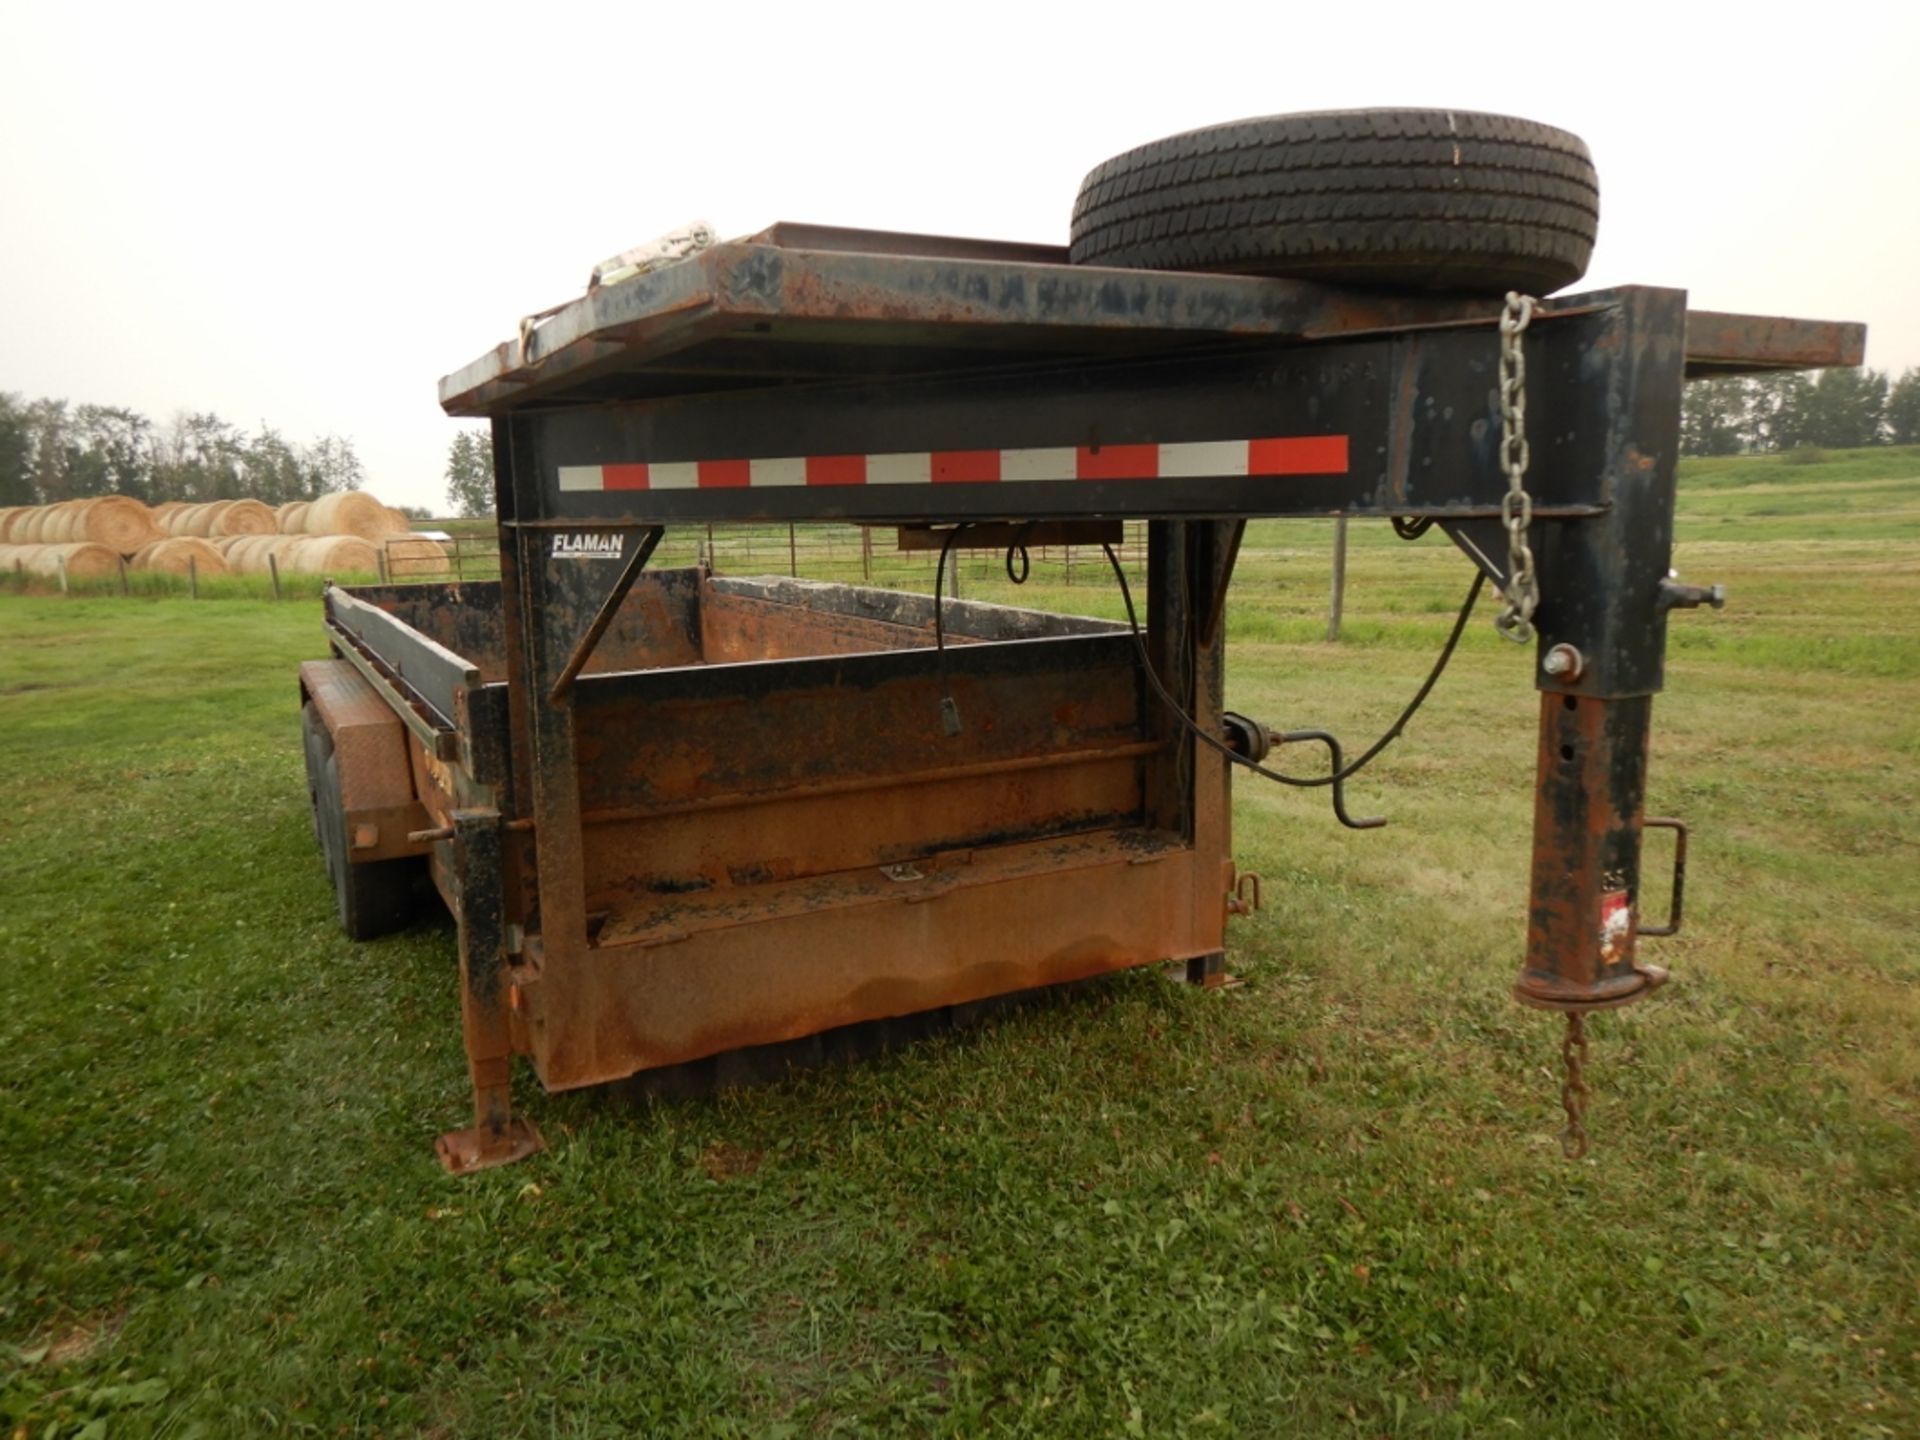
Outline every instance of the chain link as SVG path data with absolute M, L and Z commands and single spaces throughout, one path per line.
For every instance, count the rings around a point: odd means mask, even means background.
M 1539 589 L 1528 534 L 1532 519 L 1532 502 L 1524 483 L 1531 456 L 1526 431 L 1525 362 L 1523 338 L 1538 304 L 1531 296 L 1508 292 L 1500 322 L 1501 347 L 1499 372 L 1502 425 L 1500 460 L 1509 485 L 1502 499 L 1501 516 L 1509 537 L 1507 579 L 1503 592 L 1504 604 L 1494 623 L 1499 634 L 1519 644 L 1533 637 L 1532 618 L 1539 602 Z
M 1588 1152 L 1588 1137 L 1583 1122 L 1590 1091 L 1584 1079 L 1588 1045 L 1583 1014 L 1570 1011 L 1567 1016 L 1567 1029 L 1562 1048 L 1566 1079 L 1563 1084 L 1562 1101 L 1568 1121 L 1560 1136 L 1564 1155 L 1571 1160 L 1582 1159 Z

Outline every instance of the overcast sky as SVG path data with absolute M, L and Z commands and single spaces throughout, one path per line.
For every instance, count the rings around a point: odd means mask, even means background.
M 1374 105 L 1443 106 L 1520 114 L 1581 133 L 1596 155 L 1604 213 L 1588 285 L 1641 282 L 1689 288 L 1696 306 L 1869 322 L 1869 364 L 1897 371 L 1920 362 L 1920 295 L 1911 278 L 1920 218 L 1920 6 L 1905 3 L 1792 5 L 1308 4 L 785 4 L 507 5 L 42 5 L 0 0 L 0 390 L 131 406 L 161 420 L 178 409 L 211 409 L 250 429 L 265 421 L 298 441 L 331 431 L 352 438 L 382 499 L 437 506 L 451 422 L 437 410 L 435 380 L 511 334 L 518 316 L 578 293 L 593 262 L 697 217 L 738 235 L 780 219 L 1062 243 L 1080 176 L 1110 154 L 1164 134 L 1250 114 Z

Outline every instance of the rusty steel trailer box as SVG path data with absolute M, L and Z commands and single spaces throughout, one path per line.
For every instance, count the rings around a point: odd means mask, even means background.
M 1348 290 L 1295 280 L 1089 267 L 1051 248 L 783 226 L 591 292 L 441 383 L 447 412 L 492 421 L 504 579 L 498 585 L 330 591 L 326 621 L 337 658 L 303 671 L 318 821 L 350 925 L 393 899 L 380 867 L 424 854 L 459 923 L 462 1007 L 477 1119 L 439 1147 L 451 1170 L 497 1163 L 538 1148 L 538 1132 L 508 1106 L 509 1062 L 524 1053 L 550 1089 L 591 1084 L 736 1049 L 1171 959 L 1216 976 L 1237 891 L 1229 831 L 1229 771 L 1265 755 L 1267 732 L 1223 711 L 1223 611 L 1245 522 L 1256 517 L 1342 514 L 1444 529 L 1473 573 L 1511 594 L 1524 542 L 1539 586 L 1526 675 L 1541 695 L 1532 895 L 1517 997 L 1571 1015 L 1638 999 L 1663 977 L 1641 959 L 1641 848 L 1649 725 L 1671 612 L 1718 597 L 1669 576 L 1681 388 L 1686 375 L 1859 363 L 1862 327 L 1687 311 L 1683 292 L 1634 286 L 1519 305 L 1487 297 Z M 644 569 L 670 527 L 824 520 L 899 527 L 918 544 L 1014 547 L 1040 523 L 1093 543 L 1123 517 L 1149 521 L 1142 630 L 872 590 Z M 1286 749 L 1295 783 L 1326 784 L 1326 750 Z M 1532 444 L 1523 493 L 1513 465 L 1515 439 Z
M 1157 961 L 1190 960 L 1196 980 L 1217 976 L 1232 875 L 1227 854 L 1227 788 L 1217 759 L 1195 785 L 1191 817 L 1156 765 L 1169 747 L 1154 738 L 1126 626 L 951 599 L 941 606 L 944 649 L 933 649 L 933 599 L 851 586 L 717 576 L 701 568 L 646 572 L 628 591 L 569 696 L 578 805 L 577 881 L 584 945 L 571 971 L 556 959 L 535 827 L 519 813 L 500 584 L 330 588 L 324 606 L 336 656 L 301 669 L 318 811 L 342 815 L 332 853 L 348 929 L 371 936 L 406 916 L 409 856 L 425 851 L 434 883 L 460 923 L 470 1054 L 504 1090 L 506 1056 L 524 1052 L 548 1089 L 568 1089 L 881 1017 L 917 1014 Z M 965 719 L 953 736 L 941 724 L 947 702 Z

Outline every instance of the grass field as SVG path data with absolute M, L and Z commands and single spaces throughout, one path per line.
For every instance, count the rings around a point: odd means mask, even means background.
M 1920 1435 L 1920 453 L 1882 451 L 1799 465 L 1748 459 L 1688 468 L 1678 565 L 1690 580 L 1726 582 L 1730 608 L 1676 617 L 1667 694 L 1658 702 L 1649 808 L 1686 817 L 1696 833 L 1686 933 L 1658 950 L 1676 979 L 1650 1003 L 1594 1022 L 1592 1158 L 1572 1165 L 1558 1153 L 1558 1025 L 1506 998 L 1523 934 L 1535 709 L 1524 656 L 1492 635 L 1487 602 L 1426 712 L 1354 789 L 1353 808 L 1390 816 L 1385 831 L 1343 832 L 1317 795 L 1238 785 L 1237 856 L 1265 876 L 1266 912 L 1234 929 L 1236 989 L 1202 994 L 1148 973 L 874 1062 L 718 1100 L 630 1109 L 598 1095 L 522 1096 L 552 1148 L 526 1165 L 450 1182 L 429 1147 L 466 1109 L 449 923 L 361 947 L 340 938 L 305 814 L 293 667 L 322 649 L 315 604 L 0 595 L 0 950 L 11 967 L 0 1012 L 0 1433 L 31 1437 L 166 1435 Z M 1253 533 L 1232 617 L 1231 702 L 1264 718 L 1370 738 L 1417 683 L 1467 583 L 1467 567 L 1436 534 L 1413 546 L 1356 525 L 1344 642 L 1324 643 L 1327 528 L 1272 523 Z M 1085 581 L 1012 596 L 980 565 L 965 593 L 1117 614 L 1110 588 Z

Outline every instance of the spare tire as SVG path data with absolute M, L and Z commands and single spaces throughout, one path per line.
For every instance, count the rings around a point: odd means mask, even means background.
M 1082 183 L 1072 219 L 1070 259 L 1079 264 L 1254 274 L 1387 289 L 1495 293 L 1516 289 L 1541 296 L 1579 279 L 1588 264 L 1598 228 L 1598 184 L 1589 151 L 1576 135 L 1533 121 L 1465 111 L 1369 109 L 1274 116 L 1217 125 L 1139 146 L 1095 168 Z

